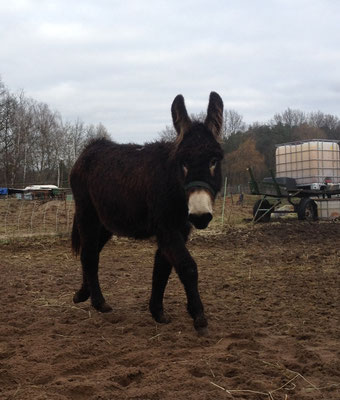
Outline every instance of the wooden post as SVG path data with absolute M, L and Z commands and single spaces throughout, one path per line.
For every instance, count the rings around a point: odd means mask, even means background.
M 226 198 L 227 181 L 227 177 L 225 177 L 224 188 L 223 200 L 222 211 L 222 227 L 224 223 L 225 204 Z

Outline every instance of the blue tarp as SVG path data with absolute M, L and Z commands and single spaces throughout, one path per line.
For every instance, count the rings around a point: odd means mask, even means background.
M 8 188 L 1 188 L 0 186 L 0 195 L 7 195 L 8 193 Z

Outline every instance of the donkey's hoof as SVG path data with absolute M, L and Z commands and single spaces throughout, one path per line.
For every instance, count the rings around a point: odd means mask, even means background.
M 194 327 L 199 335 L 203 335 L 207 333 L 207 329 L 208 323 L 204 315 L 201 315 L 194 320 Z
M 196 328 L 196 333 L 197 331 L 198 336 L 204 336 L 202 337 L 208 336 L 208 334 L 209 332 L 207 327 L 202 327 L 200 328 Z
M 171 318 L 167 316 L 166 317 L 163 313 L 160 315 L 156 317 L 158 318 L 154 318 L 156 322 L 164 324 L 167 324 L 171 322 Z
M 76 304 L 81 302 L 85 302 L 90 297 L 90 293 L 82 290 L 80 290 L 76 292 L 73 297 L 73 302 Z
M 98 304 L 93 304 L 93 307 L 98 311 L 102 313 L 107 313 L 112 311 L 112 307 L 107 303 L 105 302 Z

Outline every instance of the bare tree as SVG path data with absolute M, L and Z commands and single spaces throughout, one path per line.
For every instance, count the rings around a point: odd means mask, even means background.
M 110 138 L 110 136 L 107 130 L 104 126 L 103 124 L 99 123 L 99 124 L 95 126 L 96 125 L 91 124 L 86 127 L 85 130 L 85 137 L 86 141 L 87 141 L 98 138 Z
M 10 184 L 13 178 L 14 164 L 14 152 L 15 146 L 14 129 L 15 111 L 17 106 L 17 102 L 15 98 L 6 90 L 2 90 L 2 94 L 0 100 L 0 155 L 1 155 L 0 159 L 2 174 L 2 178 L 6 186 Z
M 13 156 L 14 158 L 14 168 L 11 185 L 20 183 L 25 186 L 27 173 L 30 169 L 29 156 L 32 144 L 32 137 L 34 130 L 34 124 L 33 120 L 34 114 L 33 112 L 34 108 L 34 101 L 26 97 L 22 91 L 17 97 L 16 107 L 14 117 L 13 133 L 15 144 Z
M 236 111 L 232 109 L 228 109 L 224 111 L 224 121 L 222 129 L 222 133 L 224 138 L 226 138 L 229 136 L 238 132 L 244 132 L 246 129 L 246 124 L 244 123 L 242 115 L 241 115 Z
M 325 132 L 321 129 L 316 126 L 312 126 L 308 124 L 304 123 L 306 124 L 301 124 L 301 125 L 294 128 L 294 135 L 297 140 L 304 140 L 319 139 L 323 139 L 327 138 L 327 136 Z
M 66 168 L 70 169 L 82 150 L 84 145 L 85 135 L 86 130 L 83 122 L 77 119 L 75 123 L 68 122 L 61 125 L 61 129 L 63 133 L 63 143 L 61 151 L 61 155 L 64 162 Z
M 324 114 L 324 113 L 320 111 L 315 111 L 317 112 L 311 112 L 308 116 L 308 124 L 315 127 L 322 129 L 336 130 L 340 126 L 340 122 L 338 117 L 330 114 Z
M 326 128 L 332 131 L 334 131 L 340 128 L 340 121 L 338 117 L 330 114 L 325 114 L 322 128 Z
M 222 134 L 223 138 L 227 138 L 229 136 L 238 132 L 244 132 L 246 129 L 246 125 L 243 120 L 243 117 L 236 111 L 231 109 L 229 110 L 225 110 L 224 115 L 224 119 L 222 127 Z M 166 141 L 174 141 L 177 135 L 175 129 L 171 126 L 167 125 L 159 134 L 160 138 Z M 191 114 L 190 117 L 192 119 L 203 123 L 206 117 L 206 112 L 201 112 L 198 114 Z
M 48 105 L 26 97 L 23 92 L 14 95 L 9 92 L 0 79 L 0 185 L 10 186 L 17 185 L 22 186 L 31 183 L 56 183 L 61 164 L 65 177 L 83 148 L 87 139 L 99 137 L 110 137 L 103 124 L 93 125 L 86 125 L 78 119 L 74 123 L 68 122 L 64 124 L 59 113 L 50 109 Z M 65 178 L 63 184 L 68 183 Z
M 1 75 L 0 78 L 0 97 L 1 99 L 4 95 L 6 91 L 6 90 L 5 86 L 1 79 Z
M 305 113 L 299 110 L 296 110 L 289 108 L 286 110 L 281 114 L 278 114 L 280 113 L 274 115 L 274 120 L 275 124 L 279 124 L 286 125 L 290 127 L 293 127 L 301 125 L 307 122 L 306 116 Z
M 59 149 L 60 141 L 59 137 L 62 131 L 59 129 L 60 123 L 60 118 L 59 114 L 50 110 L 47 104 L 41 103 L 36 103 L 34 109 L 34 129 L 32 153 L 34 163 L 33 168 L 36 174 L 36 179 L 42 182 L 46 182 L 50 183 L 54 182 L 59 160 Z
M 159 136 L 161 140 L 163 140 L 167 142 L 172 142 L 176 139 L 177 135 L 177 134 L 173 126 L 166 125 L 164 129 L 160 132 L 159 131 Z

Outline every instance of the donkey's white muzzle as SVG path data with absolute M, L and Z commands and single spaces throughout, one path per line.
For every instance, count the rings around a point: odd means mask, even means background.
M 209 223 L 212 219 L 213 209 L 213 203 L 211 195 L 207 191 L 202 189 L 192 191 L 189 195 L 188 205 L 189 211 L 189 220 L 196 228 L 201 229 L 205 229 Z

